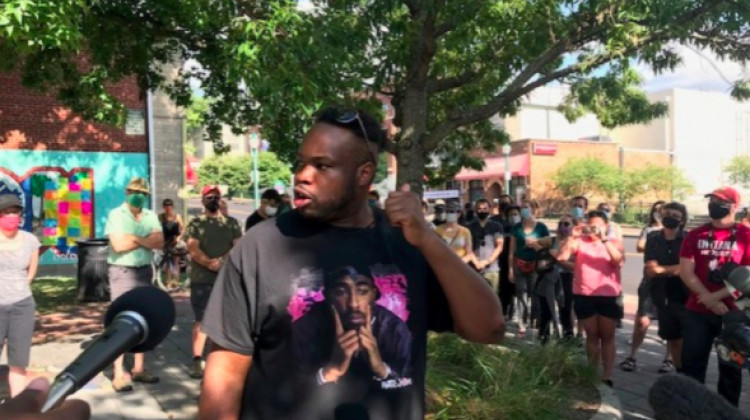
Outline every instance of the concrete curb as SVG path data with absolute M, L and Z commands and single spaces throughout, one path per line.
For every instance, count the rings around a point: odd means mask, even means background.
M 599 391 L 601 403 L 598 411 L 595 415 L 591 417 L 591 420 L 623 420 L 622 407 L 619 398 L 613 389 L 603 384 L 597 384 L 597 390 Z

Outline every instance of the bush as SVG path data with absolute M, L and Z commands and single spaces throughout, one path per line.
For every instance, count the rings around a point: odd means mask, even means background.
M 524 345 L 517 349 L 468 343 L 450 334 L 430 336 L 428 344 L 427 407 L 430 418 L 439 419 L 464 419 L 533 420 L 558 419 L 570 404 L 572 392 L 580 387 L 591 386 L 598 381 L 595 369 L 588 364 L 577 349 L 552 343 L 546 346 Z
M 252 160 L 250 155 L 215 155 L 204 160 L 198 170 L 199 185 L 221 184 L 229 186 L 229 196 L 248 196 L 252 189 L 251 177 L 252 173 Z M 280 161 L 273 152 L 260 152 L 258 159 L 258 168 L 261 188 L 272 188 L 276 181 L 282 181 L 285 185 L 289 184 L 291 173 L 289 166 Z

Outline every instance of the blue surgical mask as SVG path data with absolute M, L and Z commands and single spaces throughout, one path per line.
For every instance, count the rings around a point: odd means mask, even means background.
M 584 211 L 582 207 L 581 207 L 575 206 L 577 207 L 574 207 L 572 212 L 574 217 L 578 219 L 582 219 L 584 216 Z
M 531 210 L 528 208 L 522 208 L 521 211 L 521 217 L 524 219 L 528 219 L 532 217 Z

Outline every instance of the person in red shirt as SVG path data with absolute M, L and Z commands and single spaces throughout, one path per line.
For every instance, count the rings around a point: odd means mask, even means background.
M 718 275 L 719 269 L 729 261 L 743 265 L 750 265 L 750 228 L 735 222 L 735 217 L 740 205 L 740 194 L 732 187 L 721 187 L 706 195 L 710 200 L 708 206 L 711 222 L 689 232 L 680 251 L 680 277 L 690 292 L 686 307 L 686 317 L 683 327 L 682 373 L 703 383 L 714 340 L 721 332 L 723 315 L 736 308 L 733 298 Z M 741 369 L 719 363 L 718 393 L 737 407 L 739 401 L 742 380 Z

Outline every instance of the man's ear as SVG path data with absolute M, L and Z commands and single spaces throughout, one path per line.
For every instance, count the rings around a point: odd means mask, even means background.
M 371 162 L 367 162 L 359 167 L 357 177 L 357 182 L 358 186 L 368 186 L 373 183 L 376 172 L 376 166 Z

